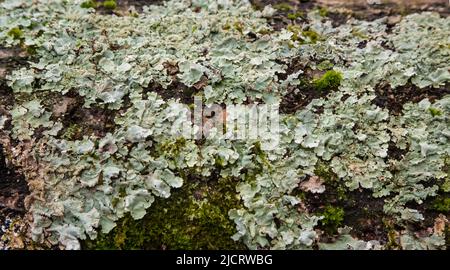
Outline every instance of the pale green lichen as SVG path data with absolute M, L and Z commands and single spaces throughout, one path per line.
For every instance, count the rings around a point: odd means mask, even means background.
M 449 81 L 448 65 L 450 58 L 448 46 L 442 46 L 449 39 L 450 21 L 433 13 L 414 14 L 406 17 L 387 34 L 384 19 L 368 22 L 352 20 L 336 28 L 315 13 L 308 14 L 309 24 L 276 31 L 265 20 L 274 10 L 255 11 L 247 1 L 168 1 L 164 5 L 147 7 L 138 17 L 102 15 L 81 7 L 83 1 L 33 1 L 8 0 L 1 3 L 0 41 L 3 46 L 25 45 L 35 48 L 35 61 L 11 72 L 6 81 L 16 95 L 21 95 L 10 111 L 1 115 L 0 126 L 11 120 L 11 129 L 1 131 L 27 148 L 27 156 L 36 161 L 36 174 L 26 173 L 32 189 L 29 212 L 34 220 L 30 230 L 35 242 L 72 249 L 80 248 L 79 240 L 96 238 L 100 230 L 105 234 L 114 229 L 118 220 L 143 219 L 156 199 L 163 201 L 192 177 L 206 179 L 217 173 L 222 179 L 236 179 L 236 191 L 242 203 L 226 209 L 236 228 L 233 238 L 250 248 L 293 249 L 377 249 L 382 247 L 377 241 L 363 241 L 351 237 L 341 210 L 332 205 L 324 211 L 310 212 L 298 192 L 299 185 L 311 176 L 325 177 L 332 175 L 333 180 L 350 190 L 368 189 L 375 197 L 385 199 L 384 210 L 399 226 L 423 220 L 423 214 L 411 206 L 436 195 L 439 187 L 435 180 L 449 179 L 445 168 L 450 151 L 450 132 L 449 128 L 450 98 L 447 94 L 431 102 L 427 99 L 404 105 L 402 114 L 396 115 L 374 104 L 376 86 L 386 82 L 394 89 L 409 82 L 418 87 L 440 87 Z M 167 88 L 175 81 L 203 92 L 206 103 L 241 103 L 256 100 L 274 103 L 282 99 L 289 89 L 298 87 L 306 70 L 299 70 L 281 80 L 293 58 L 308 67 L 327 70 L 333 68 L 314 84 L 318 90 L 332 89 L 292 114 L 280 114 L 280 143 L 274 148 L 271 139 L 232 141 L 217 133 L 203 142 L 182 138 L 175 131 L 189 121 L 184 118 L 188 108 L 175 98 L 165 99 L 149 89 L 151 83 Z M 116 112 L 114 122 L 117 127 L 105 135 L 85 134 L 74 140 L 77 125 L 65 127 L 65 133 L 58 135 L 63 128 L 62 120 L 54 116 L 50 108 L 43 106 L 46 95 L 52 92 L 64 95 L 74 90 L 87 107 L 98 105 Z M 441 248 L 446 244 L 443 235 L 437 232 L 420 239 L 406 229 L 400 236 L 400 244 L 404 249 Z M 323 243 L 319 226 L 332 225 L 331 233 L 337 234 L 335 243 Z M 388 154 L 389 142 L 406 152 L 402 159 L 393 159 Z M 122 227 L 115 230 L 119 247 L 126 247 Z M 166 70 L 166 63 L 175 63 L 179 70 L 171 75 Z M 20 39 L 9 33 L 11 29 L 21 29 Z M 217 214 L 216 207 L 209 205 L 205 213 Z M 362 39 L 368 42 L 364 48 L 357 48 Z M 317 169 L 327 163 L 326 174 Z M 181 247 L 192 247 L 179 238 Z M 250 32 L 257 36 L 254 40 L 247 37 Z

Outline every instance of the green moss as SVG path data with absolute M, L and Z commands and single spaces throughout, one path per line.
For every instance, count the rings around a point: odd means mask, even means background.
M 179 159 L 180 154 L 182 151 L 186 146 L 186 140 L 184 137 L 180 137 L 175 140 L 171 139 L 160 142 L 156 144 L 153 153 L 152 151 L 152 155 L 156 158 L 160 157 L 164 157 L 168 160 L 173 160 L 171 161 L 175 163 L 173 164 L 177 164 Z M 180 171 L 180 176 L 182 177 L 187 173 L 189 172 L 185 171 Z
M 255 158 L 258 163 L 265 166 L 270 167 L 270 162 L 268 158 L 267 153 L 261 149 L 261 144 L 258 140 L 258 142 L 254 143 L 253 150 L 254 155 L 255 153 Z
M 261 11 L 263 10 L 265 6 L 261 3 L 255 2 L 256 1 L 251 1 L 251 6 L 252 4 L 253 9 Z
M 337 175 L 332 171 L 330 166 L 327 164 L 323 162 L 318 162 L 315 167 L 314 174 L 318 176 L 326 182 L 324 183 L 331 184 L 337 181 L 338 179 Z
M 300 11 L 298 11 L 294 13 L 289 13 L 287 16 L 287 18 L 291 20 L 295 20 L 299 18 L 303 18 L 304 17 L 304 13 Z
M 430 107 L 429 109 L 428 109 L 431 114 L 433 117 L 437 116 L 441 116 L 442 114 L 442 113 L 439 109 Z
M 291 38 L 292 41 L 299 41 L 300 39 L 301 28 L 297 25 L 288 25 L 287 28 L 287 30 L 293 33 L 292 37 Z
M 10 29 L 7 34 L 13 38 L 14 39 L 21 39 L 23 37 L 23 33 L 21 29 L 17 27 L 13 27 L 15 28 Z
M 307 43 L 311 43 L 314 44 L 318 42 L 316 41 L 322 40 L 322 38 L 317 32 L 310 30 L 303 30 L 297 25 L 288 25 L 287 28 L 288 31 L 292 32 L 293 36 L 292 34 L 291 40 L 294 41 L 298 41 L 303 44 Z
M 343 182 L 339 181 L 339 177 L 333 172 L 329 164 L 326 163 L 322 161 L 319 161 L 316 165 L 315 167 L 314 174 L 318 176 L 323 180 L 324 180 L 325 184 L 328 189 L 332 189 L 336 195 L 337 200 L 342 201 L 344 201 L 348 199 L 347 191 L 348 193 L 348 191 Z
M 233 24 L 234 28 L 235 29 L 241 33 L 243 33 L 244 27 L 242 22 L 237 21 Z
M 318 69 L 322 71 L 324 70 L 328 70 L 332 68 L 333 67 L 333 63 L 332 62 L 328 60 L 323 60 L 325 61 L 320 62 L 317 66 Z
M 336 233 L 338 228 L 342 225 L 344 218 L 344 209 L 340 207 L 336 207 L 329 205 L 324 208 L 324 210 L 319 214 L 324 217 L 323 218 L 320 222 L 321 227 L 328 233 L 330 234 L 334 234 Z
M 348 192 L 347 188 L 343 185 L 339 185 L 336 189 L 337 195 L 338 200 L 343 201 L 347 200 L 348 198 L 347 192 Z
M 335 89 L 340 85 L 342 78 L 342 74 L 339 72 L 332 70 L 330 70 L 325 73 L 322 77 L 314 81 L 315 86 L 318 91 L 322 91 L 331 89 Z
M 291 20 L 296 20 L 298 17 L 296 13 L 291 13 L 287 15 L 287 18 Z
M 104 2 L 103 3 L 103 7 L 107 9 L 112 10 L 116 9 L 117 5 L 116 1 L 112 0 L 108 0 Z
M 280 3 L 275 5 L 272 7 L 278 10 L 283 11 L 285 11 L 286 12 L 295 9 L 290 4 L 286 3 Z
M 384 229 L 386 232 L 387 240 L 385 246 L 386 250 L 397 250 L 401 249 L 401 246 L 399 242 L 399 235 L 397 231 L 396 230 L 396 224 L 394 220 L 390 218 L 383 218 L 382 221 L 382 225 Z
M 83 129 L 80 125 L 76 124 L 71 124 L 66 130 L 62 136 L 64 139 L 73 140 L 82 137 L 82 133 Z
M 36 54 L 36 48 L 37 50 L 36 46 L 26 46 L 26 50 L 27 54 L 32 55 Z
M 351 34 L 352 32 L 352 35 L 361 39 L 366 40 L 369 38 L 368 36 L 362 33 L 358 30 L 356 29 L 352 29 Z
M 442 169 L 442 171 L 446 173 L 446 176 L 443 182 L 440 186 L 440 189 L 444 192 L 450 192 L 450 156 L 446 156 L 445 158 L 444 165 Z
M 319 15 L 323 17 L 327 17 L 328 15 L 328 10 L 324 7 L 319 7 L 318 9 Z
M 292 41 L 297 41 L 303 44 L 307 43 L 303 35 L 303 32 L 300 27 L 296 26 L 288 26 L 288 30 L 292 32 L 293 34 L 291 38 Z
M 80 6 L 83 8 L 96 8 L 97 6 L 97 4 L 95 0 L 90 0 L 82 2 Z
M 172 156 L 177 157 L 180 152 L 186 145 L 186 140 L 184 137 L 180 137 L 175 140 L 167 140 L 160 143 L 156 146 L 156 151 L 159 155 Z
M 240 207 L 239 200 L 236 196 L 235 187 L 236 182 L 232 179 L 210 179 L 210 181 L 197 181 L 192 178 L 186 177 L 187 183 L 181 189 L 174 191 L 169 199 L 157 199 L 149 209 L 147 214 L 140 220 L 134 220 L 128 215 L 121 219 L 111 233 L 99 235 L 96 240 L 87 240 L 82 243 L 83 249 L 189 249 L 245 249 L 242 244 L 231 239 L 232 235 L 236 233 L 234 224 L 228 217 L 228 210 Z
M 388 235 L 388 240 L 386 244 L 386 249 L 389 250 L 396 250 L 401 249 L 401 247 L 397 240 L 398 238 L 396 231 L 392 229 L 393 230 L 389 230 Z
M 450 212 L 450 198 L 444 198 L 440 197 L 442 198 L 437 198 L 433 203 L 433 209 L 440 212 Z
M 447 174 L 447 176 L 444 181 L 440 187 L 441 190 L 445 192 L 450 192 L 450 174 Z
M 226 31 L 231 29 L 231 26 L 228 22 L 222 26 L 222 29 Z
M 262 29 L 258 31 L 259 34 L 264 35 L 270 34 L 272 32 L 268 29 Z
M 317 43 L 321 37 L 320 36 L 317 32 L 310 30 L 306 30 L 308 31 L 302 31 L 302 36 L 309 38 L 310 42 L 314 44 L 315 43 Z

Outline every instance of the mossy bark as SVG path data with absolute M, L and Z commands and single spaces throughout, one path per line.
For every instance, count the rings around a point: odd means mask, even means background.
M 117 222 L 117 227 L 108 234 L 100 234 L 96 240 L 85 241 L 82 245 L 84 249 L 143 249 L 147 250 L 162 249 L 191 249 L 246 249 L 242 244 L 231 239 L 231 237 L 236 231 L 234 223 L 228 218 L 228 210 L 239 206 L 239 200 L 236 196 L 234 179 L 224 179 L 204 181 L 195 179 L 186 179 L 186 185 L 176 191 L 167 199 L 157 199 L 149 209 L 145 217 L 140 220 L 134 220 L 128 215 Z

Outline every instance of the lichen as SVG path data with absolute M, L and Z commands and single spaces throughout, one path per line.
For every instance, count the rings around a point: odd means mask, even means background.
M 377 239 L 356 239 L 347 226 L 343 206 L 327 203 L 311 212 L 307 193 L 298 189 L 311 179 L 337 193 L 337 204 L 348 199 L 355 205 L 351 192 L 362 190 L 381 203 L 380 209 L 394 224 L 389 229 L 389 247 L 399 246 L 404 249 L 440 249 L 445 247 L 444 235 L 438 230 L 419 238 L 411 224 L 420 225 L 424 217 L 418 205 L 437 196 L 448 178 L 450 96 L 446 93 L 438 98 L 406 103 L 401 113 L 395 114 L 374 102 L 376 86 L 389 85 L 392 89 L 410 83 L 418 88 L 441 87 L 449 81 L 449 48 L 441 44 L 449 37 L 450 27 L 447 19 L 433 13 L 410 14 L 388 31 L 383 19 L 367 22 L 354 20 L 337 27 L 314 12 L 308 14 L 306 23 L 275 31 L 267 19 L 274 10 L 255 11 L 247 1 L 171 1 L 146 9 L 137 16 L 113 16 L 81 7 L 82 1 L 32 1 L 8 0 L 1 3 L 0 43 L 4 46 L 22 45 L 35 48 L 35 54 L 28 64 L 10 72 L 5 79 L 15 98 L 11 110 L 1 110 L 1 134 L 13 141 L 11 160 L 23 169 L 31 190 L 28 213 L 29 233 L 37 244 L 78 250 L 82 239 L 89 248 L 160 248 L 181 249 L 246 247 L 252 249 L 379 249 L 381 244 Z M 313 96 L 304 106 L 297 106 L 292 112 L 280 114 L 280 137 L 276 144 L 270 137 L 233 141 L 218 133 L 202 141 L 183 137 L 176 131 L 192 121 L 184 117 L 191 108 L 176 97 L 161 94 L 172 87 L 189 88 L 189 96 L 203 94 L 202 100 L 207 104 L 250 104 L 256 101 L 274 105 L 291 92 Z M 47 104 L 54 93 L 62 99 L 75 94 L 82 104 L 78 110 L 99 109 L 115 117 L 107 132 L 90 132 L 82 121 L 74 123 Z M 390 157 L 389 144 L 405 152 L 400 159 Z M 106 121 L 93 116 L 92 125 L 104 126 Z M 21 29 L 19 40 L 11 33 L 11 29 Z M 447 209 L 446 199 L 438 203 L 439 209 Z M 325 238 L 324 230 L 333 235 L 333 242 Z M 323 71 L 328 70 L 321 77 L 309 82 Z M 362 208 L 362 215 L 371 210 Z M 151 85 L 156 85 L 162 89 L 157 91 Z
M 118 221 L 118 226 L 108 234 L 100 234 L 96 240 L 84 241 L 83 246 L 89 249 L 205 249 L 244 249 L 243 245 L 232 240 L 231 236 L 235 233 L 235 229 L 227 214 L 229 210 L 239 205 L 239 201 L 236 197 L 234 190 L 235 183 L 233 179 L 222 179 L 203 182 L 191 179 L 192 182 L 188 183 L 183 189 L 176 192 L 168 199 L 156 201 L 148 212 L 142 219 L 137 221 L 128 215 Z

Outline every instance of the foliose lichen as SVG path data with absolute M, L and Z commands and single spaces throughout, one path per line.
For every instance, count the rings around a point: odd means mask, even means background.
M 433 13 L 411 14 L 387 32 L 385 19 L 368 22 L 352 20 L 338 27 L 314 13 L 308 14 L 305 25 L 274 31 L 265 18 L 274 12 L 270 7 L 258 12 L 246 1 L 168 1 L 163 5 L 146 7 L 139 16 L 99 14 L 90 8 L 93 1 L 47 1 L 5 0 L 0 5 L 0 44 L 7 47 L 23 45 L 34 48 L 35 56 L 29 65 L 15 69 L 7 77 L 7 84 L 18 97 L 11 110 L 1 110 L 1 133 L 15 142 L 10 151 L 13 162 L 22 168 L 32 191 L 28 199 L 29 231 L 36 244 L 71 249 L 81 249 L 80 241 L 99 237 L 98 248 L 150 248 L 155 238 L 171 248 L 218 248 L 205 235 L 197 246 L 188 236 L 210 226 L 214 236 L 224 239 L 228 236 L 251 249 L 377 249 L 396 246 L 405 249 L 445 249 L 445 217 L 436 218 L 436 227 L 423 237 L 412 232 L 407 224 L 421 222 L 425 216 L 413 206 L 436 196 L 440 188 L 437 182 L 448 178 L 450 95 L 446 94 L 435 100 L 424 99 L 418 103 L 407 102 L 398 116 L 375 104 L 375 88 L 384 82 L 394 89 L 410 82 L 419 89 L 426 87 L 441 87 L 449 81 L 450 48 L 443 43 L 450 37 L 450 20 Z M 174 130 L 189 121 L 182 120 L 189 108 L 175 98 L 163 98 L 148 86 L 155 83 L 165 89 L 177 84 L 196 90 L 196 94 L 203 94 L 205 103 L 238 104 L 260 100 L 269 104 L 278 103 L 291 88 L 298 89 L 301 73 L 331 69 L 314 83 L 319 91 L 333 88 L 291 114 L 280 114 L 280 139 L 275 148 L 270 138 L 230 141 L 220 134 L 214 134 L 204 142 L 182 138 Z M 314 177 L 327 177 L 350 191 L 362 189 L 384 200 L 383 211 L 401 229 L 390 234 L 390 243 L 356 239 L 342 219 L 342 210 L 331 205 L 323 213 L 310 211 L 297 187 Z M 85 109 L 95 106 L 114 111 L 114 128 L 102 135 L 85 133 L 81 137 L 70 135 L 78 129 L 67 125 L 44 100 L 54 92 L 65 98 L 75 90 Z M 190 186 L 191 177 L 207 181 L 214 175 L 225 181 L 233 180 L 237 198 L 219 198 L 227 204 L 224 208 L 214 195 L 205 200 L 192 198 L 196 189 Z M 173 227 L 166 223 L 153 223 L 164 213 L 175 220 L 173 204 L 183 202 L 183 216 Z M 331 243 L 323 239 L 320 225 L 332 225 L 336 239 Z M 406 152 L 400 159 L 389 157 L 389 143 Z M 292 59 L 303 62 L 305 68 L 286 75 Z M 190 218 L 194 226 L 180 226 Z M 217 223 L 214 227 L 205 216 L 211 217 Z M 327 164 L 327 170 L 317 170 L 322 164 Z M 232 247 L 225 239 L 221 247 Z M 365 47 L 358 46 L 364 40 Z

